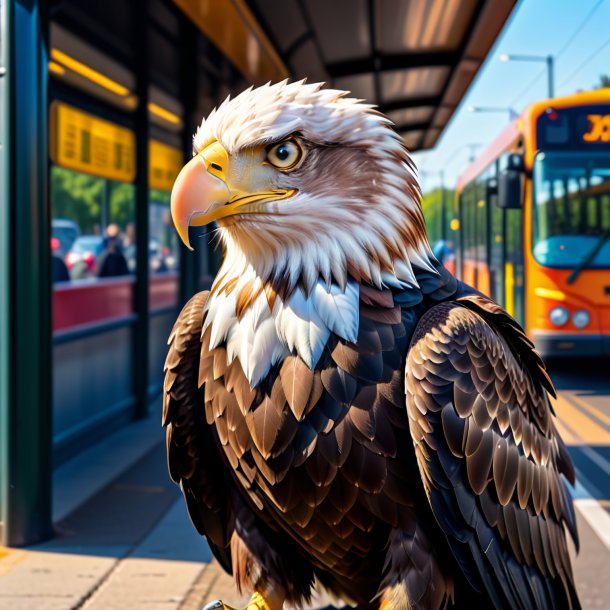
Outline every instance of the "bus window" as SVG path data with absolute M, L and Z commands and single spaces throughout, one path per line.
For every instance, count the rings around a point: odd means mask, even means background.
M 490 294 L 490 278 L 488 260 L 488 225 L 485 180 L 480 180 L 476 182 L 474 195 L 475 199 L 476 231 L 475 235 L 476 245 L 477 288 L 485 294 Z
M 477 283 L 477 253 L 476 249 L 477 245 L 477 218 L 474 185 L 469 185 L 464 191 L 462 197 L 462 216 L 463 218 L 462 227 L 464 238 L 463 261 L 463 278 L 466 283 L 476 287 Z
M 570 269 L 579 265 L 587 253 L 597 249 L 595 257 L 588 263 L 588 267 L 610 268 L 610 242 L 605 236 L 610 227 L 610 211 L 608 207 L 610 196 L 610 164 L 607 153 L 579 152 L 554 152 L 538 153 L 534 168 L 534 216 L 533 255 L 539 263 L 545 266 Z
M 524 269 L 522 223 L 522 209 L 506 209 L 505 213 L 506 219 L 506 246 L 505 275 L 505 303 L 506 309 L 522 326 L 524 323 Z
M 490 213 L 490 268 L 491 290 L 491 297 L 505 308 L 504 287 L 504 276 L 502 272 L 504 268 L 504 240 L 503 217 L 504 211 L 495 204 L 496 195 L 492 195 L 488 202 Z

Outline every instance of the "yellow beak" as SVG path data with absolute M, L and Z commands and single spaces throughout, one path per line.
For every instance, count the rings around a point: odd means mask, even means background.
M 215 142 L 203 150 L 183 167 L 174 184 L 171 196 L 171 214 L 178 233 L 184 244 L 192 250 L 189 241 L 188 229 L 190 225 L 197 226 L 202 226 L 214 220 L 214 211 L 220 208 L 232 198 L 229 189 L 225 181 L 225 173 L 228 161 L 228 156 L 224 148 L 219 143 Z
M 264 205 L 255 205 L 260 203 L 290 197 L 297 191 L 293 189 L 279 189 L 251 194 L 240 193 L 232 197 L 232 193 L 227 181 L 228 154 L 220 142 L 214 142 L 204 149 L 183 167 L 174 184 L 171 196 L 171 214 L 178 233 L 184 244 L 191 250 L 188 232 L 189 226 L 202 226 L 214 221 L 236 214 L 257 213 L 265 212 Z

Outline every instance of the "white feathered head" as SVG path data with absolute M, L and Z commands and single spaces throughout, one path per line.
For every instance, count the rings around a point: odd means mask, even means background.
M 203 121 L 194 138 L 194 158 L 185 166 L 176 181 L 172 195 L 172 215 L 181 238 L 189 246 L 188 227 L 217 221 L 225 250 L 225 262 L 215 286 L 220 290 L 243 272 L 253 270 L 262 283 L 286 295 L 299 286 L 307 293 L 319 279 L 345 287 L 347 277 L 381 286 L 390 275 L 415 285 L 411 264 L 430 269 L 432 255 L 428 246 L 414 167 L 400 137 L 392 130 L 390 120 L 369 105 L 347 96 L 346 92 L 323 88 L 323 84 L 307 84 L 303 81 L 293 83 L 283 82 L 248 90 L 226 101 Z

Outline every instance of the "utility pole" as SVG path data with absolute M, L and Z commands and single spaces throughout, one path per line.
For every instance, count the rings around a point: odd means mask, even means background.
M 554 98 L 554 58 L 551 54 L 546 56 L 511 54 L 502 54 L 500 57 L 500 61 L 515 61 L 538 62 L 545 62 L 547 67 L 548 87 L 548 98 Z
M 554 59 L 552 55 L 548 55 L 546 59 L 547 64 L 548 84 L 548 97 L 553 99 L 554 95 Z

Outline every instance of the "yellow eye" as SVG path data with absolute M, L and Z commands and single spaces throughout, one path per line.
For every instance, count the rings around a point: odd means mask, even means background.
M 295 139 L 289 139 L 271 146 L 267 152 L 267 161 L 275 167 L 281 170 L 289 170 L 295 168 L 301 160 L 303 156 L 303 150 Z

